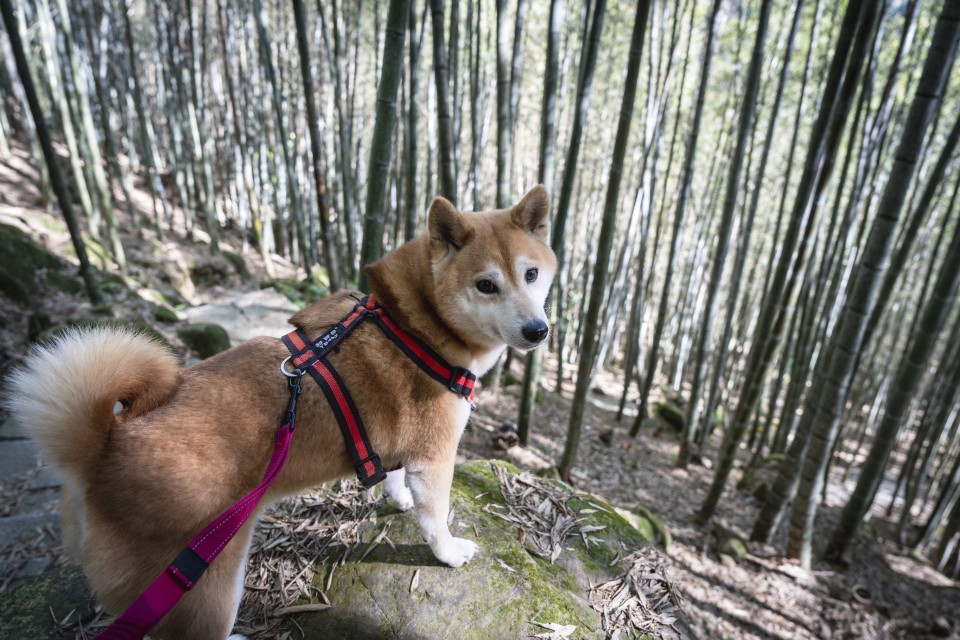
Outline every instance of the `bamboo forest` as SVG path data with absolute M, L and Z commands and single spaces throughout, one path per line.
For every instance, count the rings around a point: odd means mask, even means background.
M 439 196 L 464 212 L 510 209 L 541 184 L 549 199 L 548 243 L 558 263 L 546 302 L 549 336 L 529 353 L 509 347 L 476 385 L 476 405 L 458 446 L 448 526 L 480 545 L 471 563 L 453 569 L 432 558 L 412 516 L 350 478 L 282 499 L 262 515 L 253 537 L 234 632 L 255 638 L 960 638 L 960 70 L 960 0 L 0 0 L 0 380 L 71 327 L 131 326 L 165 345 L 187 367 L 257 336 L 281 337 L 292 315 L 340 290 L 371 291 L 365 266 L 426 232 Z M 29 427 L 14 420 L 9 404 L 0 409 L 0 638 L 94 638 L 119 611 L 103 609 L 61 532 L 59 499 L 64 480 L 39 461 Z M 270 454 L 250 464 L 260 479 Z M 303 395 L 319 393 L 307 375 Z

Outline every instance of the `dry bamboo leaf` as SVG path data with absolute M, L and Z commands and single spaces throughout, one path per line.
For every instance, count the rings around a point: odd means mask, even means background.
M 268 615 L 271 617 L 280 617 L 288 615 L 323 611 L 332 607 L 330 605 L 322 603 L 309 603 L 311 604 L 296 605 L 285 607 L 271 611 Z
M 412 577 L 409 589 L 411 593 L 417 589 L 419 585 L 420 569 L 416 569 Z

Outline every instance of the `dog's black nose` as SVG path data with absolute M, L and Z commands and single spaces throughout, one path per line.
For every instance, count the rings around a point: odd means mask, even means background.
M 540 343 L 547 335 L 549 330 L 547 324 L 541 320 L 532 320 L 524 325 L 522 328 L 522 334 L 524 338 L 533 343 Z

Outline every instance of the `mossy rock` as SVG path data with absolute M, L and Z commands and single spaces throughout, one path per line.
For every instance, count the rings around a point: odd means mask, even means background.
M 68 265 L 57 256 L 38 244 L 27 234 L 16 227 L 0 223 L 0 255 L 4 256 L 0 269 L 0 292 L 18 302 L 29 304 L 36 296 L 36 288 L 38 284 L 38 274 L 45 273 L 44 283 L 53 285 L 59 289 L 78 287 L 82 289 L 82 283 L 76 278 L 71 277 L 64 272 Z M 68 285 L 67 280 L 73 281 Z
M 759 500 L 764 500 L 772 487 L 784 458 L 784 454 L 771 454 L 765 458 L 753 467 L 746 470 L 736 485 L 738 490 L 751 494 Z
M 223 251 L 222 255 L 232 267 L 236 274 L 245 280 L 249 279 L 252 276 L 243 257 L 239 254 L 229 251 Z
M 276 278 L 260 281 L 260 289 L 272 288 L 281 293 L 296 304 L 303 304 L 305 301 L 297 280 L 288 278 Z
M 196 323 L 194 324 L 186 324 L 178 328 L 177 334 L 187 347 L 196 353 L 201 359 L 205 359 L 230 348 L 230 341 L 229 336 L 223 327 L 214 323 Z
M 165 305 L 161 305 L 153 308 L 152 314 L 155 320 L 165 323 L 174 323 L 179 321 L 179 317 L 174 309 Z
M 545 631 L 530 621 L 576 626 L 575 638 L 605 638 L 599 613 L 591 608 L 587 600 L 591 585 L 600 584 L 621 574 L 617 559 L 651 544 L 650 537 L 610 506 L 590 496 L 578 494 L 567 503 L 579 516 L 583 524 L 605 528 L 589 534 L 592 540 L 588 549 L 579 536 L 569 538 L 555 564 L 532 553 L 521 543 L 519 527 L 490 514 L 490 509 L 506 504 L 492 466 L 498 465 L 515 474 L 518 469 L 502 461 L 476 461 L 457 466 L 451 494 L 452 534 L 476 541 L 481 549 L 471 562 L 455 570 L 438 562 L 422 541 L 415 514 L 380 510 L 357 548 L 364 549 L 389 521 L 389 537 L 393 544 L 380 544 L 361 561 L 350 561 L 336 568 L 330 588 L 325 590 L 332 607 L 326 611 L 298 616 L 297 623 L 306 638 L 322 637 L 328 640 L 366 638 L 440 639 L 453 637 L 464 640 L 523 638 Z M 330 567 L 317 569 L 316 586 L 323 590 Z M 411 591 L 412 578 L 418 570 L 418 587 Z M 334 552 L 329 557 L 339 559 L 341 554 Z
M 28 584 L 0 594 L 0 639 L 40 639 L 50 637 L 54 625 L 51 621 L 51 616 L 57 620 L 62 620 L 72 612 L 84 620 L 93 614 L 93 602 L 90 597 L 86 581 L 80 569 L 75 567 L 56 569 Z
M 207 287 L 224 284 L 228 282 L 235 271 L 235 269 L 231 261 L 222 255 L 218 255 L 208 257 L 198 261 L 190 266 L 189 271 L 190 278 L 195 285 L 199 287 Z
M 261 281 L 260 289 L 272 288 L 286 296 L 289 300 L 301 309 L 308 304 L 329 294 L 329 290 L 309 277 L 301 281 L 289 278 L 275 278 Z
M 510 371 L 505 371 L 502 380 L 502 386 L 506 387 L 511 386 L 517 386 L 521 385 L 522 381 L 517 375 Z
M 100 275 L 99 287 L 103 292 L 111 295 L 115 295 L 128 288 L 126 283 L 123 278 L 116 274 L 105 272 Z
M 717 522 L 714 527 L 713 534 L 715 538 L 715 550 L 717 554 L 726 556 L 739 563 L 748 552 L 746 537 L 723 522 Z
M 668 425 L 677 431 L 682 431 L 684 427 L 686 418 L 683 410 L 677 404 L 667 401 L 662 401 L 655 404 L 655 415 L 663 423 Z

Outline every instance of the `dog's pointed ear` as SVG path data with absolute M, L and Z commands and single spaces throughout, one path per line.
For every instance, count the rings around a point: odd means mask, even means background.
M 472 238 L 473 231 L 463 214 L 449 201 L 442 197 L 435 197 L 428 212 L 428 226 L 431 249 L 437 255 L 442 255 L 450 249 L 457 251 Z
M 519 203 L 513 208 L 511 215 L 513 222 L 539 239 L 544 242 L 549 242 L 549 200 L 546 189 L 543 185 L 539 184 L 530 190 Z

